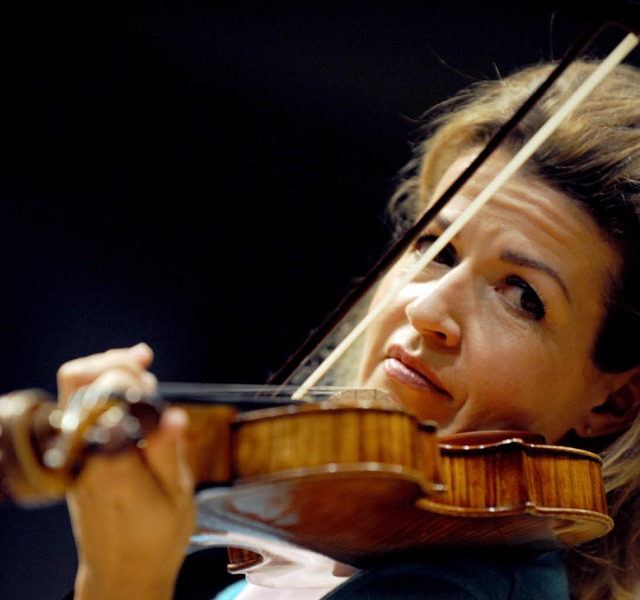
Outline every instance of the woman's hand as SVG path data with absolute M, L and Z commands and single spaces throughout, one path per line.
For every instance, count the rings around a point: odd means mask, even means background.
M 125 599 L 166 600 L 172 598 L 175 580 L 183 559 L 186 546 L 195 526 L 194 482 L 186 460 L 184 434 L 188 420 L 185 412 L 171 407 L 163 413 L 158 429 L 150 435 L 141 447 L 135 447 L 115 456 L 90 456 L 77 479 L 71 487 L 67 498 L 78 552 L 79 568 L 76 581 L 75 598 L 79 600 Z M 153 359 L 152 350 L 143 343 L 131 348 L 113 350 L 72 361 L 62 366 L 58 373 L 59 401 L 63 406 L 78 389 L 88 386 L 98 390 L 123 391 L 133 389 L 151 393 L 157 385 L 154 376 L 147 371 Z

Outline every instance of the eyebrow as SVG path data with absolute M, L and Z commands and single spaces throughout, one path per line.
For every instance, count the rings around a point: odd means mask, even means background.
M 558 273 L 551 267 L 545 263 L 538 261 L 516 251 L 510 250 L 506 250 L 500 253 L 500 260 L 514 265 L 536 269 L 545 273 L 552 277 L 560 287 L 568 302 L 572 303 L 571 296 L 565 283 Z M 451 221 L 439 215 L 433 220 L 441 227 L 443 231 L 451 225 Z
M 558 273 L 548 265 L 515 251 L 510 250 L 506 250 L 500 253 L 500 259 L 505 262 L 519 266 L 533 268 L 541 271 L 551 276 L 561 288 L 568 302 L 571 303 L 571 297 L 567 287 Z

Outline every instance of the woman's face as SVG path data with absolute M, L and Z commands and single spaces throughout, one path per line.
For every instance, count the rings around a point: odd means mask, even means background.
M 593 407 L 602 404 L 611 390 L 615 376 L 600 372 L 592 363 L 591 352 L 604 312 L 605 289 L 617 264 L 616 254 L 601 236 L 594 222 L 566 196 L 533 176 L 519 175 L 512 178 L 455 237 L 451 244 L 406 287 L 367 331 L 359 385 L 387 390 L 398 404 L 422 418 L 438 421 L 441 434 L 506 428 L 542 433 L 551 444 L 575 427 L 579 432 Z M 506 163 L 507 154 L 497 154 L 485 164 L 385 277 L 373 300 L 374 304 L 417 259 Z M 441 194 L 470 161 L 471 155 L 454 162 L 437 186 L 436 197 Z

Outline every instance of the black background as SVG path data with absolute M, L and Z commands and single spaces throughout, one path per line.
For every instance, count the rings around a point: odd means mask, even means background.
M 157 352 L 153 369 L 161 381 L 263 382 L 305 338 L 380 254 L 389 235 L 382 215 L 395 173 L 409 157 L 408 138 L 421 112 L 469 83 L 543 59 L 558 58 L 599 11 L 597 3 L 555 0 L 451 1 L 446 2 L 274 3 L 213 2 L 84 4 L 22 2 L 19 8 L 2 9 L 0 19 L 0 225 L 2 349 L 0 392 L 36 386 L 54 392 L 56 367 L 74 357 L 146 340 Z M 64 505 L 27 511 L 7 503 L 0 508 L 0 598 L 42 600 L 61 598 L 72 586 L 76 557 Z

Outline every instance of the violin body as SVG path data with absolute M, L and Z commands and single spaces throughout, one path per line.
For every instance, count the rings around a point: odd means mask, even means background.
M 433 547 L 525 546 L 543 549 L 587 541 L 606 534 L 614 525 L 608 514 L 599 456 L 585 451 L 543 444 L 542 438 L 521 432 L 489 432 L 439 437 L 434 423 L 420 421 L 391 402 L 383 392 L 347 390 L 327 400 L 239 412 L 233 405 L 183 404 L 192 421 L 187 434 L 189 460 L 197 482 L 198 530 L 194 536 L 194 545 L 230 545 L 230 571 L 248 573 L 287 567 L 282 556 L 300 549 L 358 568 L 392 555 Z M 60 410 L 40 397 L 26 396 L 0 399 L 0 479 L 6 495 L 20 501 L 60 498 L 81 467 L 83 445 L 96 452 L 95 435 L 88 435 L 101 421 L 101 415 L 121 398 L 111 398 L 77 430 L 79 438 L 60 443 L 56 436 L 69 437 L 70 433 L 56 428 Z M 74 454 L 53 468 L 43 458 L 51 448 L 66 448 Z M 145 414 L 134 404 L 131 413 Z
M 540 443 L 540 437 L 522 432 L 489 432 L 438 438 L 434 424 L 419 423 L 414 417 L 396 409 L 334 406 L 330 403 L 248 413 L 234 421 L 235 441 L 249 452 L 245 457 L 238 453 L 237 476 L 231 488 L 202 490 L 198 495 L 198 521 L 202 532 L 236 531 L 289 543 L 359 568 L 386 556 L 427 547 L 524 546 L 542 549 L 582 543 L 605 534 L 614 526 L 608 514 L 599 457 L 590 452 Z M 258 566 L 241 553 L 233 570 L 250 571 Z M 293 434 L 289 429 L 300 417 L 308 421 Z

